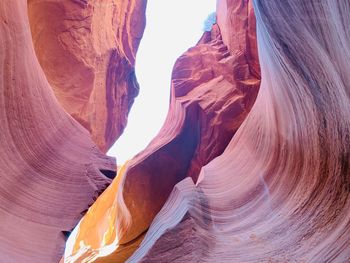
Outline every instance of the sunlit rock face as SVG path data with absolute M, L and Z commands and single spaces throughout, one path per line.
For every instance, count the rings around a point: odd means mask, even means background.
M 254 0 L 254 7 L 257 20 L 257 35 L 262 81 L 258 96 L 252 109 L 222 155 L 202 168 L 197 182 L 186 179 L 179 183 L 149 229 L 139 249 L 134 253 L 128 262 L 349 262 L 350 258 L 350 212 L 350 86 L 349 81 L 350 41 L 348 31 L 350 24 L 350 3 L 346 1 L 304 1 L 300 0 L 282 1 Z M 240 1 L 219 1 L 219 6 L 227 5 L 227 10 Z
M 89 131 L 93 140 L 103 152 L 107 152 L 122 132 L 127 122 L 127 116 L 130 108 L 139 89 L 134 72 L 135 55 L 144 29 L 146 1 L 142 0 L 123 1 L 119 0 L 58 0 L 54 1 L 46 0 L 28 0 L 28 11 L 34 46 L 40 64 L 57 98 L 66 111 Z
M 144 1 L 103 1 L 106 6 L 97 1 L 39 1 L 11 0 L 0 2 L 0 121 L 1 125 L 0 140 L 0 262 L 26 263 L 31 262 L 58 262 L 63 255 L 65 242 L 69 233 L 76 225 L 89 207 L 111 182 L 116 173 L 116 159 L 104 155 L 100 150 L 105 151 L 125 125 L 126 114 L 137 88 L 133 73 L 134 56 L 144 25 Z
M 142 240 L 145 233 L 156 215 L 161 209 L 176 184 L 188 176 L 197 181 L 200 169 L 222 153 L 239 127 L 247 116 L 256 98 L 260 83 L 260 74 L 256 47 L 255 20 L 252 5 L 248 2 L 239 10 L 232 10 L 227 15 L 236 19 L 240 30 L 230 34 L 237 34 L 237 46 L 228 48 L 222 38 L 219 25 L 214 25 L 212 32 L 206 32 L 195 47 L 191 48 L 178 59 L 174 67 L 171 85 L 171 98 L 169 111 L 166 121 L 159 133 L 144 151 L 139 154 L 122 168 L 114 182 L 94 204 L 70 238 L 70 242 L 75 244 L 66 250 L 66 262 L 73 262 L 85 259 L 98 262 L 124 262 L 134 251 Z

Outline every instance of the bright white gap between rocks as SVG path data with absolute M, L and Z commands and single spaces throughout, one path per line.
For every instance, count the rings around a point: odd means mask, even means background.
M 187 49 L 195 45 L 198 41 L 203 33 L 204 22 L 210 13 L 216 11 L 216 0 L 148 0 L 146 15 L 146 28 L 138 50 L 136 61 L 136 73 L 138 81 L 140 85 L 140 91 L 129 114 L 128 123 L 122 135 L 109 151 L 108 155 L 116 157 L 118 165 L 122 165 L 125 161 L 130 159 L 146 147 L 152 139 L 156 136 L 165 120 L 167 114 L 169 103 L 171 74 L 173 66 L 177 58 L 183 54 Z

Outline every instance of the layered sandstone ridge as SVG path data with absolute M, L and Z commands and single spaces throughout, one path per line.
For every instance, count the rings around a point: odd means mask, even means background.
M 257 32 L 262 81 L 258 97 L 251 111 L 231 141 L 223 154 L 202 168 L 198 180 L 195 184 L 187 178 L 176 185 L 170 197 L 153 222 L 138 250 L 127 262 L 318 262 L 348 262 L 350 258 L 349 240 L 350 236 L 350 89 L 348 78 L 350 55 L 349 51 L 350 41 L 348 35 L 350 2 L 344 1 L 282 1 L 254 0 L 254 7 L 257 18 Z M 228 7 L 239 1 L 223 1 Z
M 243 34 L 247 38 L 239 37 L 241 49 L 233 50 L 229 49 L 223 41 L 218 24 L 213 26 L 212 31 L 205 33 L 197 45 L 186 52 L 178 59 L 174 67 L 171 85 L 171 98 L 169 112 L 164 125 L 157 136 L 152 141 L 147 148 L 126 164 L 112 184 L 103 194 L 90 209 L 70 238 L 74 246 L 66 250 L 65 262 L 75 262 L 81 260 L 87 260 L 91 262 L 124 262 L 138 246 L 154 218 L 160 210 L 176 184 L 188 176 L 196 181 L 201 167 L 223 153 L 227 145 L 249 112 L 257 95 L 260 83 L 260 76 L 257 55 L 253 58 L 251 54 L 258 54 L 250 49 L 257 46 L 248 43 L 256 41 L 254 12 L 251 5 L 247 4 L 229 15 L 234 17 L 241 16 L 240 23 L 241 31 L 236 34 Z
M 89 207 L 111 182 L 116 173 L 116 159 L 104 155 L 100 150 L 105 151 L 121 131 L 125 121 L 128 109 L 136 93 L 137 85 L 133 73 L 134 57 L 144 25 L 144 15 L 145 1 L 103 1 L 106 5 L 98 1 L 58 1 L 12 0 L 0 2 L 0 119 L 1 125 L 0 142 L 1 146 L 0 155 L 0 262 L 43 262 L 58 262 L 63 255 L 65 242 L 70 232 L 76 225 Z M 91 133 L 98 146 L 91 139 Z M 72 116 L 84 125 L 79 124 Z M 83 126 L 89 129 L 90 133 Z
M 145 25 L 145 13 L 146 1 L 142 0 L 123 1 L 117 0 L 86 0 L 82 1 L 64 0 L 28 0 L 28 11 L 34 46 L 40 64 L 57 98 L 66 111 L 89 131 L 93 140 L 102 152 L 107 152 L 122 132 L 127 122 L 127 116 L 139 88 L 134 72 L 135 56 Z

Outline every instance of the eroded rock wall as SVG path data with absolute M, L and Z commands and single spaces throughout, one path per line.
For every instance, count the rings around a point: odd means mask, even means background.
M 139 89 L 134 70 L 136 52 L 144 30 L 146 1 L 142 0 L 123 1 L 119 0 L 86 0 L 82 1 L 64 0 L 49 1 L 37 0 L 28 0 L 28 11 L 35 50 L 41 66 L 57 98 L 66 111 L 89 131 L 93 140 L 102 152 L 107 152 L 126 127 L 128 113 L 138 93 Z
M 112 183 L 94 203 L 71 235 L 65 255 L 65 262 L 229 262 L 347 262 L 350 257 L 349 241 L 350 233 L 350 126 L 349 47 L 350 4 L 346 1 L 262 0 L 246 1 L 218 0 L 217 25 L 179 59 L 174 68 L 171 86 L 171 102 L 168 116 L 162 129 L 146 149 L 122 167 Z M 26 0 L 0 1 L 0 120 L 2 124 L 0 160 L 0 246 L 1 262 L 57 262 L 62 255 L 65 237 L 89 206 L 112 180 L 102 174 L 113 175 L 116 161 L 103 155 L 92 141 L 88 132 L 72 116 L 89 129 L 101 149 L 106 150 L 109 142 L 117 128 L 105 128 L 115 124 L 104 118 L 110 109 L 117 115 L 116 101 L 107 101 L 108 93 L 120 95 L 107 87 L 128 86 L 127 72 L 132 72 L 134 52 L 133 37 L 112 48 L 119 36 L 130 36 L 126 25 L 118 34 L 106 24 L 121 25 L 130 12 L 121 10 L 138 10 L 136 2 L 129 1 L 112 12 L 98 1 L 29 1 L 29 20 Z M 64 69 L 74 71 L 67 65 L 74 65 L 77 74 L 69 77 Z M 91 116 L 100 116 L 101 131 L 96 124 Z M 259 53 L 262 80 L 260 88 L 260 72 L 257 49 Z M 122 1 L 111 1 L 112 8 Z M 257 32 L 255 28 L 254 11 L 257 18 Z M 124 78 L 120 81 L 117 69 Z
M 68 0 L 46 1 L 28 0 L 0 1 L 0 121 L 1 125 L 0 142 L 0 262 L 58 262 L 63 255 L 65 242 L 70 233 L 90 206 L 112 181 L 116 173 L 116 160 L 103 154 L 116 139 L 125 126 L 127 113 L 138 90 L 134 72 L 135 55 L 145 24 L 145 1 L 84 1 Z
M 241 16 L 240 31 L 236 34 L 247 36 L 239 38 L 240 48 L 230 50 L 222 39 L 219 26 L 215 24 L 211 32 L 206 32 L 196 46 L 184 53 L 177 61 L 174 68 L 171 85 L 171 99 L 169 112 L 164 125 L 158 134 L 145 150 L 132 159 L 120 173 L 110 188 L 106 190 L 101 198 L 93 205 L 76 230 L 75 234 L 70 237 L 75 246 L 66 253 L 66 261 L 71 262 L 88 258 L 97 262 L 123 262 L 129 257 L 139 244 L 155 216 L 161 209 L 176 184 L 188 176 L 196 182 L 201 168 L 223 152 L 231 139 L 248 114 L 255 100 L 259 89 L 260 81 L 257 52 L 250 49 L 257 47 L 248 43 L 256 41 L 254 12 L 251 5 L 247 2 L 240 10 L 230 13 L 230 17 Z M 248 54 L 256 54 L 255 58 L 248 59 Z
M 26 1 L 18 0 L 0 1 L 0 119 L 1 125 L 0 142 L 1 146 L 0 155 L 0 258 L 0 262 L 58 262 L 64 250 L 66 235 L 77 223 L 84 213 L 97 197 L 112 181 L 99 171 L 115 171 L 115 160 L 102 154 L 91 140 L 88 132 L 69 115 L 65 112 L 58 102 L 38 62 L 32 43 L 27 12 Z
M 254 5 L 257 21 L 257 31 L 262 80 L 260 91 L 251 111 L 223 154 L 202 168 L 196 184 L 187 179 L 180 182 L 152 224 L 139 248 L 128 262 L 348 262 L 350 258 L 349 240 L 350 236 L 350 154 L 350 88 L 348 78 L 350 56 L 348 30 L 350 19 L 348 13 L 350 3 L 346 1 L 281 1 L 255 0 Z M 228 7 L 241 1 L 223 1 Z

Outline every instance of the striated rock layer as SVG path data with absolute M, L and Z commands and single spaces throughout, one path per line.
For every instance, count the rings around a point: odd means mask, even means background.
M 224 153 L 201 169 L 198 181 L 194 184 L 188 177 L 177 185 L 163 208 L 154 220 L 141 245 L 127 262 L 350 262 L 350 112 L 349 51 L 350 1 L 309 1 L 297 0 L 283 1 L 253 0 L 257 21 L 257 33 L 262 79 L 260 91 L 252 110 L 229 144 Z M 228 10 L 239 1 L 218 1 L 225 2 Z
M 257 95 L 260 82 L 259 65 L 256 48 L 255 19 L 251 3 L 246 3 L 239 9 L 232 10 L 226 15 L 233 18 L 240 28 L 239 32 L 230 32 L 239 44 L 229 49 L 223 41 L 219 26 L 215 24 L 211 32 L 206 32 L 196 46 L 190 49 L 178 59 L 175 65 L 172 78 L 170 107 L 166 121 L 160 132 L 147 148 L 123 167 L 112 184 L 94 204 L 80 223 L 70 238 L 68 247 L 65 254 L 65 262 L 73 262 L 84 260 L 98 262 L 124 262 L 138 246 L 155 216 L 161 209 L 176 183 L 188 176 L 196 181 L 201 167 L 223 153 L 227 145 L 249 112 Z
M 97 197 L 111 182 L 116 173 L 115 159 L 105 156 L 92 141 L 90 133 L 71 117 L 63 108 L 90 130 L 93 138 L 102 150 L 106 150 L 115 139 L 125 123 L 125 115 L 135 93 L 136 84 L 133 72 L 134 57 L 144 24 L 144 1 L 112 1 L 104 6 L 98 1 L 39 1 L 12 0 L 0 2 L 0 120 L 1 124 L 0 143 L 0 262 L 58 262 L 62 256 L 67 236 Z M 112 121 L 118 113 L 120 117 L 116 122 Z M 32 27 L 30 28 L 28 16 L 28 7 Z M 32 38 L 36 44 L 34 49 Z
M 145 25 L 145 14 L 146 0 L 123 1 L 119 0 L 55 0 L 28 0 L 28 11 L 34 46 L 38 59 L 57 98 L 66 111 L 90 132 L 93 140 L 102 152 L 107 152 L 122 132 L 127 122 L 127 116 L 139 88 L 134 72 L 135 56 Z

